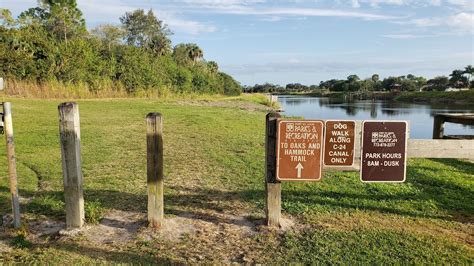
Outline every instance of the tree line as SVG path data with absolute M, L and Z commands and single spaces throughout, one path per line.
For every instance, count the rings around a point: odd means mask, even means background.
M 121 25 L 102 24 L 89 31 L 86 27 L 86 23 L 75 0 L 40 0 L 37 7 L 30 8 L 14 18 L 8 9 L 0 9 L 0 76 L 18 80 L 31 80 L 40 82 L 57 81 L 65 83 L 85 83 L 91 91 L 98 91 L 107 87 L 126 91 L 132 94 L 139 91 L 158 90 L 165 90 L 177 93 L 217 93 L 231 95 L 241 94 L 241 86 L 229 75 L 220 71 L 217 62 L 204 60 L 203 50 L 195 43 L 183 43 L 173 46 L 170 37 L 172 33 L 168 26 L 156 17 L 152 10 L 147 11 L 140 9 L 123 14 L 120 18 Z
M 474 74 L 474 67 L 468 64 L 463 70 L 453 70 L 449 77 L 445 76 L 438 76 L 431 79 L 427 79 L 423 77 L 410 74 L 403 76 L 391 76 L 380 80 L 379 74 L 374 74 L 369 78 L 361 79 L 356 75 L 350 75 L 344 80 L 332 79 L 320 82 L 319 85 L 311 85 L 309 86 L 298 83 L 290 83 L 283 87 L 279 85 L 269 83 L 259 84 L 244 87 L 244 92 L 275 93 L 308 92 L 328 91 L 333 92 L 357 92 L 380 91 L 444 91 L 449 88 L 467 88 L 474 89 L 474 80 L 471 79 Z

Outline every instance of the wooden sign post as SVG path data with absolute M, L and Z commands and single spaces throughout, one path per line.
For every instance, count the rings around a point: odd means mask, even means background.
M 354 162 L 355 150 L 355 121 L 343 121 L 327 120 L 325 130 L 324 159 L 324 166 L 352 166 Z
M 149 226 L 157 228 L 161 227 L 164 219 L 164 207 L 163 184 L 164 180 L 163 171 L 163 140 L 162 136 L 163 128 L 163 124 L 162 115 L 159 113 L 149 113 L 146 118 L 147 128 L 146 132 L 147 136 L 147 174 L 148 208 L 147 206 L 148 214 L 148 218 Z
M 59 112 L 60 134 L 64 190 L 66 213 L 66 224 L 67 228 L 79 228 L 83 226 L 85 218 L 83 191 L 83 177 L 81 165 L 80 123 L 79 112 L 79 108 L 77 104 L 73 102 L 67 102 L 59 105 L 58 108 Z
M 266 162 L 265 175 L 265 196 L 266 194 L 265 209 L 267 227 L 268 226 L 280 227 L 281 209 L 281 183 L 276 178 L 276 145 L 277 123 L 277 119 L 281 116 L 277 113 L 268 113 L 266 117 L 266 137 L 265 142 L 266 148 L 265 153 L 266 157 L 265 162 Z
M 8 171 L 12 204 L 13 217 L 14 227 L 19 228 L 21 224 L 20 221 L 20 209 L 18 189 L 15 149 L 14 145 L 13 128 L 11 105 L 11 102 L 4 102 L 3 105 L 4 129 L 6 140 L 7 153 L 8 165 Z
M 407 129 L 408 129 L 406 121 L 363 121 L 361 161 L 361 181 L 366 182 L 404 182 L 406 177 Z
M 276 179 L 282 181 L 317 181 L 321 179 L 322 169 L 323 132 L 323 122 L 314 120 L 278 120 L 277 148 L 277 164 Z

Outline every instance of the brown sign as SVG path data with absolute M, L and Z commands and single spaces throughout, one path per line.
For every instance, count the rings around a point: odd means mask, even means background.
M 326 122 L 325 131 L 324 154 L 324 166 L 352 166 L 354 161 L 355 135 L 355 121 L 340 121 L 328 120 Z
M 316 181 L 321 179 L 322 161 L 323 127 L 323 121 L 305 120 L 278 120 L 277 146 L 277 164 L 276 179 L 282 181 Z
M 361 180 L 364 182 L 404 182 L 406 175 L 406 161 L 407 139 L 407 122 L 403 121 L 364 121 L 363 125 L 362 138 L 361 165 Z

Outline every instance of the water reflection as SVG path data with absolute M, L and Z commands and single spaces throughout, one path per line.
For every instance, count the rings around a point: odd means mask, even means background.
M 474 106 L 455 106 L 418 104 L 402 103 L 380 100 L 374 101 L 368 100 L 353 102 L 345 102 L 340 99 L 323 98 L 299 96 L 279 96 L 278 99 L 284 111 L 283 115 L 304 117 L 308 119 L 341 119 L 364 120 L 376 119 L 379 120 L 408 120 L 410 124 L 410 132 L 412 138 L 423 138 L 428 139 L 432 137 L 433 117 L 435 113 L 450 113 L 473 112 Z M 445 134 L 464 135 L 474 135 L 474 127 L 455 124 L 448 124 L 445 129 Z
M 291 106 L 296 106 L 306 104 L 319 104 L 320 102 L 321 101 L 317 98 L 309 98 L 299 97 L 296 97 L 292 98 L 285 98 L 285 104 Z M 279 98 L 281 97 L 283 96 L 279 96 Z

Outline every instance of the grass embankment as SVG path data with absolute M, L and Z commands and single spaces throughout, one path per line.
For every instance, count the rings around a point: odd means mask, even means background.
M 300 96 L 317 97 L 321 97 L 325 96 L 325 94 L 319 91 L 310 91 L 306 92 L 289 92 L 273 93 L 271 94 L 278 95 L 291 95 Z
M 174 100 L 179 99 L 215 99 L 216 94 L 209 94 L 196 91 L 191 91 L 181 92 L 173 91 L 170 87 L 164 86 L 158 88 L 140 89 L 129 93 L 123 86 L 118 83 L 103 81 L 99 82 L 94 86 L 84 82 L 78 82 L 72 83 L 56 81 L 45 81 L 41 82 L 9 79 L 5 81 L 5 95 L 18 98 L 53 99 L 97 99 L 120 98 L 137 98 L 160 99 Z M 226 95 L 218 96 L 220 98 L 230 96 Z
M 7 80 L 5 90 L 3 96 L 19 98 L 36 99 L 132 99 L 160 99 L 160 101 L 171 101 L 175 102 L 181 100 L 194 100 L 214 102 L 218 101 L 241 100 L 270 107 L 277 109 L 279 108 L 278 102 L 272 102 L 263 94 L 258 93 L 250 94 L 243 94 L 235 96 L 190 92 L 182 93 L 176 93 L 166 89 L 157 90 L 155 89 L 137 91 L 133 93 L 127 93 L 125 89 L 117 86 L 112 83 L 101 84 L 98 88 L 93 89 L 85 83 L 66 83 L 55 81 L 50 81 L 41 83 L 33 81 Z
M 460 104 L 474 104 L 474 90 L 467 90 L 469 91 L 447 92 L 434 91 L 426 92 L 404 92 L 395 98 L 396 101 L 406 102 L 421 103 L 437 103 Z
M 62 236 L 50 228 L 61 227 L 64 219 L 57 110 L 58 100 L 32 100 L 12 99 L 13 104 L 16 150 L 23 218 L 29 224 L 18 233 L 7 225 L 0 227 L 0 262 L 55 263 L 62 264 L 108 262 L 148 263 L 152 262 L 171 263 L 218 262 L 286 263 L 290 262 L 313 263 L 385 263 L 390 264 L 421 263 L 474 264 L 473 234 L 474 203 L 474 164 L 459 160 L 435 160 L 421 159 L 409 160 L 406 184 L 362 184 L 357 173 L 326 173 L 323 180 L 317 183 L 283 183 L 283 215 L 295 224 L 285 231 L 268 230 L 260 224 L 264 216 L 264 111 L 239 99 L 223 101 L 159 101 L 135 99 L 121 100 L 80 100 L 83 169 L 85 181 L 85 196 L 90 223 L 103 216 L 99 225 L 91 225 L 77 236 Z M 167 222 L 160 235 L 146 228 L 146 173 L 145 114 L 159 110 L 164 116 L 165 182 L 165 210 Z M 0 161 L 0 214 L 11 213 L 5 159 Z M 5 147 L 1 141 L 0 158 L 5 158 Z

